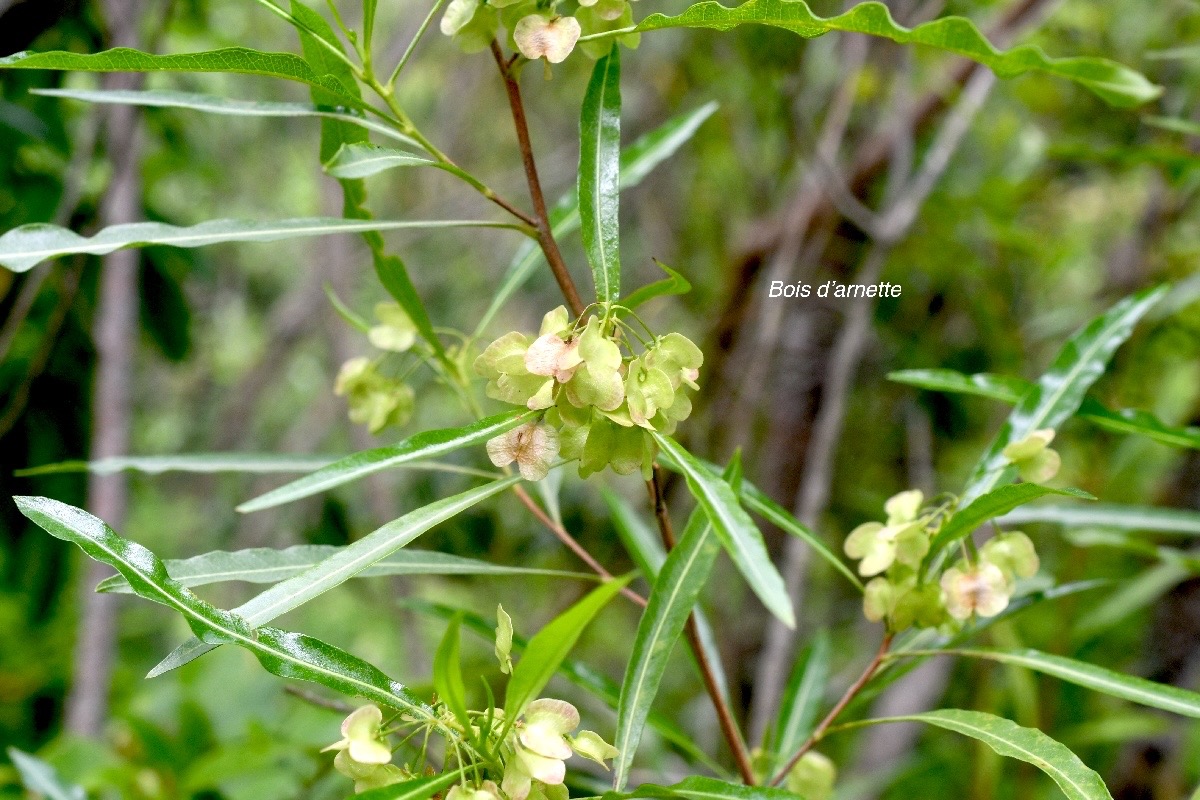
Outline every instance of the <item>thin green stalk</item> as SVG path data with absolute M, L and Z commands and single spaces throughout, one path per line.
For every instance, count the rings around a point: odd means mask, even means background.
M 437 0 L 425 18 L 394 69 L 386 84 L 389 89 L 393 87 L 400 73 L 412 56 L 418 43 L 430 25 L 437 12 L 444 4 L 446 0 Z
M 325 39 L 306 25 L 282 8 L 269 0 L 255 0 L 255 1 L 292 25 L 310 35 L 314 41 L 327 50 L 346 65 L 358 79 L 362 80 L 364 76 L 363 70 L 348 57 L 341 49 Z

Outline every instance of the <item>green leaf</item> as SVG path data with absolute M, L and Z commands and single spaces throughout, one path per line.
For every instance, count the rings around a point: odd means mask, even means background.
M 614 746 L 620 751 L 613 761 L 613 788 L 619 792 L 625 787 L 646 720 L 664 674 L 670 656 L 707 581 L 721 546 L 704 514 L 697 510 L 691 516 L 678 543 L 669 553 L 653 584 L 647 606 L 640 619 L 628 665 L 625 672 L 618 708 Z
M 514 410 L 477 421 L 459 428 L 441 429 L 422 432 L 393 445 L 362 451 L 346 457 L 292 482 L 238 505 L 237 510 L 244 513 L 262 510 L 307 497 L 362 478 L 375 473 L 446 454 L 462 448 L 480 444 L 518 426 L 534 416 L 537 412 Z
M 922 722 L 956 732 L 975 739 L 987 745 L 998 754 L 1033 764 L 1055 781 L 1066 796 L 1072 800 L 1113 800 L 1099 775 L 1088 767 L 1066 747 L 1037 729 L 1022 727 L 1011 721 L 982 712 L 951 709 L 944 709 L 917 714 L 870 720 L 870 724 L 894 722 Z
M 956 512 L 944 524 L 931 542 L 930 553 L 935 554 L 968 535 L 981 525 L 1033 500 L 1049 495 L 1069 496 L 1087 500 L 1096 500 L 1093 495 L 1074 488 L 1055 488 L 1033 483 L 1008 484 L 979 497 Z
M 1146 706 L 1193 718 L 1200 718 L 1200 693 L 1195 692 L 1129 675 L 1077 660 L 1029 649 L 968 648 L 940 651 L 946 654 L 985 659 L 1023 667 L 1108 695 Z
M 639 288 L 620 301 L 622 305 L 629 309 L 633 309 L 647 301 L 659 296 L 680 295 L 685 294 L 691 291 L 691 284 L 681 274 L 670 267 L 656 260 L 655 262 L 662 270 L 668 274 L 668 278 L 660 280 Z
M 252 626 L 264 624 L 330 590 L 409 543 L 426 531 L 484 500 L 516 484 L 521 477 L 513 476 L 483 485 L 435 502 L 403 515 L 353 543 L 342 548 L 316 565 L 294 577 L 277 584 L 236 608 L 234 612 Z M 191 661 L 216 647 L 197 638 L 184 643 L 151 670 L 148 677 L 155 677 Z
M 951 393 L 975 395 L 1014 404 L 1032 387 L 1031 383 L 1022 379 L 982 373 L 969 375 L 950 369 L 911 369 L 891 372 L 886 376 L 891 381 L 930 390 Z
M 796 662 L 782 698 L 771 749 L 774 756 L 771 774 L 778 770 L 780 759 L 798 751 L 803 743 L 814 730 L 830 676 L 831 642 L 827 628 L 821 628 L 800 655 Z
M 415 147 L 417 143 L 388 125 L 366 116 L 364 112 L 333 105 L 326 105 L 234 99 L 217 96 L 170 90 L 136 90 L 68 89 L 47 88 L 31 90 L 31 94 L 64 98 L 99 104 L 116 104 L 158 108 L 177 108 L 221 115 L 276 118 L 317 117 L 360 127 Z
M 0 58 L 0 69 L 38 69 L 101 72 L 170 72 L 201 73 L 210 72 L 264 75 L 304 83 L 330 93 L 338 102 L 367 112 L 371 108 L 332 75 L 318 73 L 303 59 L 291 53 L 268 53 L 246 48 L 234 47 L 210 51 L 184 54 L 157 55 L 126 48 L 117 48 L 93 54 L 83 54 L 60 51 L 37 53 L 27 51 Z
M 740 498 L 745 507 L 785 532 L 803 540 L 823 559 L 849 580 L 859 591 L 863 591 L 863 584 L 853 570 L 849 567 L 812 532 L 784 508 L 755 486 L 744 481 Z
M 144 547 L 120 537 L 99 519 L 80 509 L 43 497 L 16 497 L 20 512 L 56 538 L 75 543 L 91 558 L 114 568 L 124 576 L 138 596 L 173 608 L 184 616 L 190 628 L 209 645 L 234 644 L 250 651 L 268 671 L 281 677 L 311 681 L 346 694 L 361 697 L 386 707 L 407 710 L 422 718 L 428 718 L 431 710 L 405 687 L 389 678 L 373 666 L 335 647 L 308 636 L 267 627 L 255 627 L 236 613 L 219 609 L 205 602 L 171 579 L 161 561 Z
M 1003 451 L 1008 444 L 1021 440 L 1037 429 L 1056 428 L 1075 413 L 1089 388 L 1103 373 L 1112 354 L 1131 335 L 1135 325 L 1167 291 L 1167 285 L 1143 291 L 1124 299 L 1086 325 L 1066 342 L 1048 369 L 1039 379 L 1034 390 L 1025 393 L 973 469 L 962 497 L 964 506 L 1002 483 L 1009 482 L 1015 473 Z
M 699 126 L 719 108 L 716 102 L 710 102 L 697 109 L 673 117 L 657 129 L 641 137 L 622 151 L 621 158 L 620 185 L 622 190 L 636 186 L 655 168 L 672 155 L 694 135 Z M 539 246 L 532 242 L 526 242 L 519 248 L 489 306 L 474 330 L 477 336 L 490 324 L 499 310 L 545 261 Z M 577 190 L 562 197 L 550 212 L 552 230 L 556 238 L 561 239 L 578 228 L 580 224 Z
M 460 780 L 463 770 L 455 770 L 428 777 L 418 778 L 384 787 L 373 789 L 353 795 L 354 800 L 426 800 L 436 795 Z
M 795 794 L 783 789 L 764 786 L 748 786 L 702 776 L 691 776 L 676 784 L 669 786 L 643 784 L 628 797 L 645 797 L 684 798 L 688 800 L 804 800 Z
M 620 687 L 604 674 L 594 670 L 584 663 L 567 658 L 559 666 L 558 673 L 577 686 L 593 695 L 615 710 L 619 700 Z M 486 619 L 478 614 L 449 606 L 413 598 L 401 600 L 401 605 L 422 613 L 448 620 L 461 613 L 464 626 L 487 643 L 493 642 L 495 634 L 495 619 Z M 662 737 L 691 758 L 694 762 L 701 763 L 719 773 L 724 770 L 696 745 L 689 734 L 684 731 L 670 718 L 659 712 L 651 711 L 648 722 Z M 521 653 L 527 646 L 529 641 L 514 632 L 513 639 L 513 654 Z
M 771 560 L 760 533 L 747 513 L 742 509 L 732 487 L 671 438 L 656 432 L 652 435 L 661 449 L 680 469 L 686 480 L 690 491 L 707 515 L 722 544 L 752 589 L 768 610 L 789 627 L 795 627 L 795 616 L 784 582 Z
M 707 0 L 691 6 L 676 17 L 653 13 L 634 27 L 582 38 L 586 40 L 627 33 L 680 27 L 707 28 L 725 31 L 743 24 L 763 24 L 788 30 L 805 38 L 814 38 L 832 31 L 861 33 L 886 38 L 901 44 L 926 45 L 972 59 L 990 68 L 1001 78 L 1011 78 L 1031 71 L 1045 73 L 1076 82 L 1115 107 L 1132 107 L 1155 99 L 1163 91 L 1140 73 L 1107 59 L 1092 57 L 1051 58 L 1038 46 L 1024 45 L 1005 51 L 997 50 L 968 18 L 954 16 L 940 18 L 909 29 L 895 23 L 887 7 L 881 2 L 863 2 L 834 17 L 820 17 L 802 0 L 752 0 L 732 8 Z
M 92 461 L 76 460 L 53 463 L 15 471 L 14 476 L 29 477 L 52 474 L 82 472 L 106 475 L 127 471 L 156 475 L 168 472 L 272 474 L 306 472 L 320 468 L 335 460 L 333 456 L 311 455 L 222 453 L 149 456 L 134 456 L 112 457 Z
M 322 235 L 405 229 L 428 229 L 468 227 L 511 228 L 518 227 L 507 223 L 468 220 L 400 221 L 353 220 L 318 217 L 269 220 L 216 219 L 185 227 L 153 222 L 128 223 L 106 227 L 90 237 L 81 236 L 68 229 L 44 223 L 25 224 L 0 235 L 0 265 L 16 272 L 25 272 L 47 259 L 78 253 L 104 255 L 123 248 L 157 245 L 191 248 L 230 242 L 268 242 Z
M 472 727 L 466 704 L 466 692 L 462 673 L 460 657 L 460 629 L 463 618 L 459 615 L 452 619 L 435 654 L 433 665 L 434 688 L 440 699 L 444 702 L 461 726 L 463 731 L 470 732 Z
M 237 581 L 252 583 L 275 583 L 295 577 L 338 553 L 342 548 L 330 545 L 297 545 L 284 549 L 252 548 L 229 552 L 215 551 L 181 560 L 167 560 L 165 564 L 169 576 L 187 588 L 210 584 Z M 597 580 L 593 574 L 494 564 L 435 551 L 402 549 L 380 560 L 358 573 L 355 577 L 367 577 L 409 575 L 434 575 L 515 577 L 548 577 Z M 105 578 L 95 589 L 99 592 L 131 593 L 130 585 L 121 575 Z
M 620 294 L 619 228 L 621 95 L 620 90 L 620 49 L 615 42 L 608 54 L 597 61 L 587 88 L 581 112 L 578 198 L 584 247 L 592 269 L 598 302 L 617 302 Z
M 480 190 L 486 190 L 485 186 L 475 177 L 459 167 L 399 149 L 382 147 L 368 143 L 344 143 L 330 160 L 324 164 L 325 172 L 338 179 L 362 179 L 392 169 L 407 167 L 431 167 L 444 170 L 460 178 Z
M 7 753 L 20 776 L 25 788 L 33 794 L 49 800 L 86 800 L 86 792 L 82 787 L 66 783 L 51 765 L 14 747 L 7 747 Z
M 1099 527 L 1126 530 L 1137 530 L 1180 534 L 1188 536 L 1200 536 L 1200 512 L 1195 511 L 1116 504 L 1095 503 L 1086 505 L 1064 504 L 1046 504 L 1011 511 L 998 521 L 1007 526 L 1035 523 L 1055 524 L 1070 527 Z
M 631 576 L 609 580 L 594 590 L 554 619 L 530 639 L 521 658 L 514 668 L 506 689 L 505 712 L 506 724 L 510 726 L 529 703 L 534 700 L 560 666 L 585 628 L 598 613 L 629 581 Z
M 1034 385 L 1021 379 L 983 373 L 970 375 L 947 369 L 923 369 L 894 372 L 888 375 L 889 380 L 930 390 L 979 396 L 1015 404 Z M 1119 433 L 1137 434 L 1168 445 L 1200 449 L 1200 427 L 1175 427 L 1167 425 L 1150 413 L 1134 409 L 1110 410 L 1094 398 L 1084 397 L 1076 416 L 1107 430 Z
M 329 283 L 324 283 L 323 289 L 332 306 L 341 318 L 354 328 L 363 333 L 369 333 L 373 324 L 357 313 L 341 300 Z

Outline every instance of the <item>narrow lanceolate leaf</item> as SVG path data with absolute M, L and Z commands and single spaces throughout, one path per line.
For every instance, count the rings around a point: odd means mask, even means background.
M 1140 73 L 1107 59 L 1091 57 L 1052 58 L 1037 46 L 1023 45 L 1004 51 L 997 50 L 968 18 L 955 16 L 940 18 L 909 29 L 896 23 L 882 2 L 864 2 L 837 16 L 820 18 L 803 0 L 753 0 L 731 8 L 712 0 L 707 0 L 691 6 L 676 17 L 653 13 L 636 26 L 586 38 L 600 38 L 628 32 L 683 27 L 727 30 L 743 24 L 763 24 L 788 30 L 806 38 L 813 38 L 834 31 L 856 32 L 886 38 L 898 43 L 930 46 L 972 59 L 990 68 L 1001 78 L 1010 78 L 1029 72 L 1041 72 L 1070 80 L 1083 86 L 1113 106 L 1132 107 L 1155 99 L 1163 91 Z
M 479 189 L 486 188 L 479 180 L 461 168 L 407 151 L 379 146 L 368 143 L 344 143 L 329 161 L 324 164 L 325 172 L 338 179 L 360 179 L 393 169 L 411 167 L 431 167 L 444 170 L 460 178 Z
M 829 678 L 832 649 L 828 630 L 822 628 L 804 649 L 797 660 L 784 693 L 780 707 L 771 751 L 774 755 L 774 762 L 770 772 L 774 773 L 780 765 L 779 760 L 797 751 L 814 729 L 820 712 Z
M 634 309 L 645 302 L 660 296 L 681 295 L 691 291 L 691 284 L 683 275 L 666 265 L 656 261 L 657 265 L 668 274 L 668 277 L 639 288 L 621 300 L 621 305 L 629 309 Z
M 53 225 L 38 223 L 23 225 L 0 235 L 0 265 L 16 272 L 25 272 L 47 259 L 74 254 L 104 255 L 123 248 L 157 245 L 191 248 L 230 242 L 270 242 L 330 234 L 372 232 L 403 229 L 426 229 L 472 227 L 513 228 L 509 223 L 467 220 L 403 221 L 350 220 L 338 218 L 295 218 L 279 220 L 216 219 L 185 227 L 153 222 L 141 222 L 110 226 L 89 237 L 81 236 L 68 229 Z
M 462 779 L 462 770 L 454 770 L 429 777 L 418 778 L 384 787 L 373 789 L 353 795 L 356 800 L 428 800 Z
M 162 562 L 144 547 L 120 537 L 102 521 L 82 510 L 57 501 L 39 497 L 17 497 L 16 502 L 22 513 L 54 537 L 75 543 L 91 558 L 114 568 L 126 579 L 138 596 L 166 605 L 181 613 L 194 633 L 210 645 L 233 644 L 249 650 L 269 672 L 283 677 L 315 682 L 348 695 L 359 696 L 385 707 L 408 710 L 423 719 L 431 710 L 405 687 L 389 678 L 373 666 L 335 647 L 308 636 L 267 627 L 256 627 L 236 613 L 219 609 L 205 602 L 170 578 Z
M 606 675 L 593 669 L 582 662 L 566 658 L 559 665 L 558 674 L 602 701 L 615 711 L 619 700 L 620 687 Z M 401 600 L 401 606 L 429 615 L 448 620 L 461 614 L 465 627 L 486 642 L 493 642 L 495 635 L 495 618 L 488 619 L 469 611 L 413 598 Z M 694 744 L 690 735 L 684 731 L 670 718 L 661 712 L 651 711 L 648 722 L 662 737 L 688 756 L 694 762 L 703 764 L 719 774 L 724 770 Z M 528 645 L 528 640 L 514 632 L 513 639 L 513 654 L 520 654 Z
M 212 72 L 262 75 L 296 81 L 320 88 L 336 96 L 339 102 L 364 111 L 370 108 L 360 98 L 348 92 L 346 86 L 331 75 L 319 74 L 303 59 L 291 53 L 268 53 L 246 48 L 235 47 L 197 53 L 157 55 L 126 48 L 117 48 L 93 54 L 83 54 L 60 51 L 37 53 L 25 51 L 0 59 L 0 69 L 40 69 L 97 72 L 156 72 L 160 71 L 194 73 Z
M 691 776 L 674 785 L 663 786 L 646 783 L 639 786 L 629 797 L 683 798 L 687 800 L 798 800 L 798 796 L 792 792 L 779 788 L 764 786 L 749 786 L 702 776 Z
M 229 116 L 280 118 L 316 117 L 357 126 L 416 147 L 416 142 L 387 125 L 368 116 L 363 112 L 336 106 L 286 102 L 244 100 L 187 92 L 168 90 L 50 89 L 32 89 L 32 94 L 65 98 L 100 104 L 115 104 L 157 108 L 175 108 Z
M 1070 800 L 1113 800 L 1100 776 L 1088 767 L 1066 747 L 1037 729 L 1023 727 L 1009 720 L 982 712 L 951 709 L 944 709 L 917 714 L 872 720 L 871 724 L 893 722 L 923 722 L 971 737 L 987 745 L 999 754 L 1032 764 L 1051 777 Z
M 1070 488 L 1054 488 L 1034 483 L 1017 483 L 1003 486 L 979 497 L 971 503 L 955 512 L 939 531 L 931 543 L 930 552 L 935 553 L 965 537 L 981 525 L 1033 500 L 1049 495 L 1068 496 L 1086 500 L 1095 500 L 1094 496 L 1081 490 Z
M 433 669 L 434 688 L 438 696 L 447 706 L 464 731 L 471 731 L 472 723 L 467 711 L 465 686 L 462 673 L 460 654 L 460 632 L 462 616 L 455 616 L 451 621 L 435 654 Z
M 51 765 L 14 747 L 8 747 L 7 753 L 20 776 L 25 788 L 34 795 L 42 797 L 46 800 L 86 800 L 86 791 L 81 787 L 69 784 L 62 779 Z
M 680 468 L 691 492 L 708 517 L 720 541 L 753 590 L 769 611 L 789 627 L 795 627 L 794 611 L 782 578 L 771 561 L 760 532 L 738 501 L 733 489 L 689 452 L 668 436 L 654 432 L 654 437 L 662 451 Z
M 411 463 L 435 458 L 462 448 L 479 445 L 519 425 L 537 413 L 515 410 L 490 417 L 459 428 L 440 429 L 417 434 L 394 445 L 371 449 L 353 454 L 292 482 L 239 505 L 236 510 L 245 513 L 261 510 L 297 500 L 362 478 L 375 473 Z
M 16 471 L 15 476 L 24 477 L 75 472 L 88 472 L 105 475 L 127 471 L 148 474 L 160 474 L 168 472 L 273 474 L 307 472 L 321 468 L 334 460 L 334 456 L 309 455 L 222 453 L 149 456 L 129 456 L 105 458 L 92 461 L 75 460 L 48 464 Z
M 518 482 L 520 476 L 512 476 L 486 484 L 438 501 L 404 515 L 338 551 L 309 569 L 266 590 L 237 608 L 233 612 L 252 626 L 262 625 L 332 589 L 403 547 L 428 530 Z M 155 677 L 191 661 L 216 647 L 197 638 L 184 643 L 153 669 L 148 677 Z
M 567 656 L 584 629 L 599 612 L 629 581 L 632 575 L 607 581 L 554 619 L 530 640 L 521 658 L 514 668 L 507 686 L 504 709 L 506 722 L 510 725 L 545 686 Z
M 621 155 L 620 184 L 623 190 L 636 186 L 656 167 L 672 155 L 694 135 L 699 126 L 715 112 L 718 106 L 714 101 L 695 110 L 675 116 L 653 131 L 641 137 L 623 151 Z M 504 277 L 488 309 L 477 324 L 476 335 L 484 330 L 507 301 L 541 266 L 544 258 L 539 247 L 534 242 L 526 242 L 519 248 Z M 551 211 L 551 225 L 555 237 L 560 239 L 578 228 L 580 223 L 577 190 L 562 197 Z
M 581 136 L 578 191 L 583 243 L 593 274 L 598 302 L 617 302 L 620 294 L 620 274 L 618 220 L 620 184 L 620 51 L 615 42 L 608 55 L 597 61 L 583 101 L 580 126 Z
M 918 369 L 889 373 L 888 378 L 893 381 L 930 390 L 979 396 L 1016 404 L 1034 384 L 1021 379 L 983 373 L 970 375 L 947 369 Z M 1173 446 L 1200 449 L 1200 427 L 1167 425 L 1150 413 L 1134 409 L 1111 410 L 1093 398 L 1087 396 L 1078 407 L 1077 416 L 1101 428 L 1115 432 L 1140 435 Z
M 1080 661 L 1029 649 L 1008 650 L 981 648 L 945 650 L 949 654 L 985 659 L 1023 667 L 1108 695 L 1146 706 L 1156 708 L 1189 717 L 1200 718 L 1200 694 L 1176 687 L 1125 674 Z
M 617 791 L 624 789 L 644 727 L 669 659 L 702 590 L 707 581 L 720 548 L 720 544 L 704 514 L 698 511 L 693 513 L 677 545 L 670 551 L 655 581 L 636 633 L 629 663 L 626 669 L 617 711 L 615 746 L 619 752 L 613 763 L 613 788 Z
M 1200 512 L 1185 510 L 1116 504 L 1090 503 L 1086 505 L 1064 504 L 1051 504 L 1034 506 L 1013 510 L 998 521 L 1005 525 L 1019 525 L 1031 523 L 1055 524 L 1070 527 L 1096 527 L 1180 534 L 1190 536 L 1200 536 Z
M 1081 642 L 1109 630 L 1130 616 L 1151 606 L 1175 586 L 1194 575 L 1192 571 L 1176 561 L 1156 564 L 1135 577 L 1123 581 L 1096 606 L 1078 618 L 1073 626 L 1072 639 Z
M 891 372 L 886 376 L 891 381 L 924 389 L 949 393 L 975 395 L 1014 404 L 1031 388 L 1032 384 L 1022 379 L 984 373 L 968 374 L 949 369 L 911 369 Z
M 1090 322 L 1067 341 L 1048 369 L 1038 380 L 1034 390 L 1025 393 L 971 472 L 961 501 L 965 505 L 1011 479 L 1015 472 L 1002 452 L 1007 445 L 1023 439 L 1035 430 L 1058 427 L 1076 412 L 1089 388 L 1103 373 L 1113 353 L 1132 333 L 1134 326 L 1166 292 L 1168 287 L 1161 286 L 1138 293 L 1119 302 L 1106 312 Z
M 861 592 L 864 588 L 860 579 L 847 565 L 810 530 L 785 509 L 758 488 L 747 482 L 743 482 L 740 498 L 746 508 L 760 515 L 769 522 L 787 533 L 803 540 L 824 560 L 844 576 Z
M 222 582 L 275 583 L 295 577 L 336 555 L 344 548 L 330 545 L 297 545 L 285 549 L 253 548 L 236 551 L 215 551 L 186 559 L 165 561 L 165 565 L 171 578 L 188 588 Z M 354 577 L 400 576 L 413 575 L 446 576 L 544 577 L 597 580 L 593 574 L 493 564 L 486 562 L 434 551 L 401 549 L 382 559 L 358 573 Z M 100 582 L 95 589 L 99 592 L 131 593 L 130 585 L 121 575 L 114 575 Z

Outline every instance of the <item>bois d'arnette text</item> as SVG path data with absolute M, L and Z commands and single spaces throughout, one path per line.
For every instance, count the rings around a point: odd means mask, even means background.
M 814 296 L 821 298 L 900 298 L 902 288 L 899 284 L 884 282 L 868 284 L 847 284 L 831 280 L 818 285 L 803 282 L 787 283 L 780 281 L 771 281 L 769 288 L 769 298 L 806 298 Z

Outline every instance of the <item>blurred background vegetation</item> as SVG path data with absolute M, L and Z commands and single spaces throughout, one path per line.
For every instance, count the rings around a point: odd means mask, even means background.
M 693 450 L 720 462 L 742 447 L 748 477 L 813 524 L 832 547 L 903 487 L 954 492 L 1007 410 L 993 401 L 923 392 L 887 381 L 892 370 L 934 366 L 1035 378 L 1068 333 L 1123 294 L 1166 280 L 1176 284 L 1164 305 L 1121 351 L 1096 394 L 1110 406 L 1149 409 L 1171 424 L 1200 424 L 1199 138 L 1149 125 L 1149 115 L 1199 119 L 1200 49 L 1200 4 L 1190 0 L 888 2 L 901 21 L 965 13 L 1001 41 L 1033 41 L 1056 55 L 1109 55 L 1168 87 L 1160 101 L 1135 111 L 1113 110 L 1074 85 L 1038 76 L 997 83 L 902 238 L 882 250 L 852 222 L 852 201 L 883 205 L 940 132 L 969 72 L 951 56 L 833 35 L 810 41 L 767 28 L 650 34 L 624 61 L 624 140 L 713 99 L 721 108 L 680 152 L 623 197 L 624 257 L 630 287 L 658 278 L 652 257 L 676 267 L 694 284 L 692 294 L 646 307 L 655 328 L 681 330 L 705 347 L 702 398 L 680 434 Z M 34 529 L 9 503 L 0 503 L 0 741 L 40 754 L 102 797 L 234 799 L 337 796 L 346 789 L 317 750 L 334 739 L 339 716 L 295 699 L 244 654 L 223 649 L 155 681 L 141 678 L 185 633 L 183 623 L 155 605 L 121 603 L 108 720 L 94 736 L 64 726 L 84 583 L 82 554 Z M 230 451 L 340 454 L 465 419 L 432 383 L 418 387 L 417 414 L 406 428 L 374 439 L 351 425 L 331 385 L 338 366 L 368 346 L 330 307 L 325 283 L 362 314 L 383 297 L 362 244 L 349 238 L 138 253 L 138 338 L 132 371 L 133 454 Z M 0 270 L 0 482 L 5 494 L 42 494 L 83 506 L 88 482 L 79 473 L 13 478 L 20 468 L 87 457 L 91 444 L 98 259 L 85 256 L 17 277 Z M 179 109 L 142 110 L 141 217 L 186 225 L 217 216 L 273 217 L 340 214 L 340 189 L 319 170 L 316 120 L 205 116 Z M 988 631 L 991 642 L 1033 646 L 1194 688 L 1200 668 L 1200 579 L 1125 550 L 1092 546 L 1048 528 L 1033 530 L 1047 573 L 1060 579 L 1137 578 L 1141 593 L 1099 590 L 1045 605 Z M 1200 781 L 1200 727 L 994 664 L 943 662 L 923 668 L 875 702 L 986 709 L 1047 730 L 1105 776 L 1117 798 L 1186 798 Z M 459 485 L 451 476 L 396 472 L 314 499 L 244 517 L 233 506 L 282 480 L 240 475 L 131 475 L 127 536 L 172 559 L 223 548 L 345 542 Z M 0 229 L 49 220 L 92 231 L 113 172 L 101 108 L 28 93 L 34 88 L 95 86 L 95 77 L 33 71 L 0 73 Z M 285 622 L 366 657 L 406 682 L 423 687 L 443 621 L 402 607 L 408 597 L 435 600 L 490 616 L 498 598 L 528 635 L 584 588 L 548 580 L 409 578 L 350 582 Z M 462 56 L 447 38 L 429 35 L 401 82 L 403 104 L 437 144 L 509 197 L 525 190 L 501 83 L 488 54 Z M 828 743 L 844 774 L 839 797 L 1033 798 L 1056 792 L 1042 776 L 944 734 L 889 728 Z M 1063 481 L 1107 500 L 1200 509 L 1200 455 L 1071 422 L 1062 433 Z M 505 231 L 392 233 L 437 324 L 471 330 L 517 245 Z M 236 45 L 295 52 L 293 31 L 247 0 L 143 0 L 135 24 L 147 48 L 180 53 Z M 434 529 L 419 546 L 506 563 L 574 569 L 579 565 L 508 496 Z M 779 531 L 765 529 L 771 546 L 801 579 L 800 640 L 828 628 L 835 644 L 835 690 L 850 680 L 874 645 L 857 598 L 826 566 L 789 552 Z M 523 80 L 543 181 L 552 197 L 574 186 L 579 105 L 591 63 L 581 57 Z M 0 0 L 0 56 L 26 49 L 98 51 L 112 40 L 103 8 L 83 0 Z M 759 726 L 750 696 L 763 679 L 766 615 L 726 563 L 706 598 L 741 713 Z M 479 217 L 491 210 L 440 172 L 400 170 L 370 180 L 370 204 L 380 218 Z M 873 256 L 904 293 L 856 316 L 849 302 L 767 299 L 768 280 L 853 280 Z M 613 573 L 631 569 L 601 496 L 569 474 L 562 489 L 565 523 Z M 720 749 L 711 710 L 680 653 L 658 702 L 713 753 Z M 146 85 L 244 98 L 308 101 L 304 87 L 245 76 L 154 75 Z M 585 636 L 576 657 L 619 677 L 637 616 L 618 604 Z M 379 18 L 380 63 L 393 64 L 428 9 L 409 0 L 385 0 Z M 506 307 L 488 333 L 531 328 L 559 299 L 547 271 Z M 611 733 L 611 712 L 564 684 L 551 684 L 584 708 L 589 727 Z M 677 772 L 684 762 L 662 741 L 647 737 L 642 765 Z M 609 476 L 610 487 L 647 520 L 644 486 Z M 226 585 L 201 594 L 228 608 L 252 589 Z M 481 639 L 465 647 L 467 662 L 488 667 L 491 647 Z M 20 797 L 13 770 L 0 765 L 0 797 Z M 643 0 L 637 14 L 682 9 L 682 0 Z M 566 258 L 584 278 L 582 247 L 569 239 Z M 820 461 L 820 430 L 833 422 L 835 437 Z

